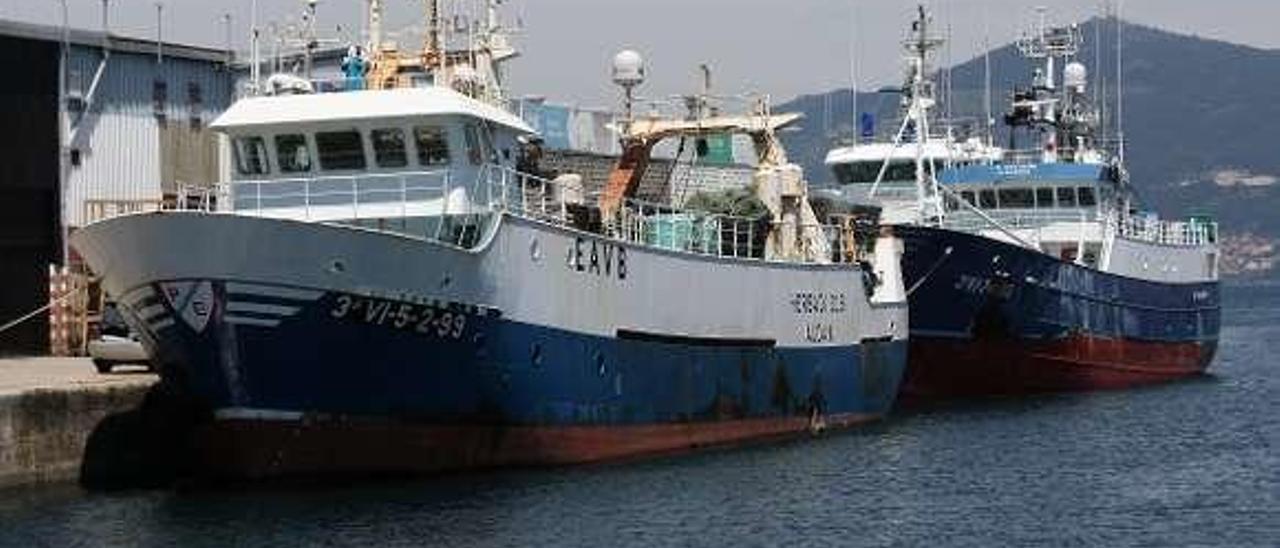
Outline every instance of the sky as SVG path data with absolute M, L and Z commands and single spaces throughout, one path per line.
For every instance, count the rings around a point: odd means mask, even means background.
M 767 93 L 780 102 L 802 94 L 849 88 L 856 73 L 859 87 L 870 88 L 899 82 L 902 53 L 899 46 L 918 2 L 907 0 L 504 0 L 504 20 L 522 23 L 516 41 L 523 54 L 509 68 L 515 94 L 545 96 L 558 103 L 592 107 L 617 106 L 619 93 L 609 81 L 610 60 L 616 52 L 627 47 L 643 53 L 650 77 L 637 93 L 657 99 L 695 90 L 699 80 L 698 64 L 710 64 L 717 93 Z M 1104 0 L 926 0 L 940 31 L 950 37 L 938 60 L 960 63 L 991 46 L 1009 42 L 1036 19 L 1035 6 L 1051 5 L 1050 20 L 1061 23 L 1085 20 L 1102 12 Z M 1280 4 L 1274 0 L 1112 0 L 1126 20 L 1179 32 L 1264 48 L 1280 48 L 1280 33 L 1274 32 Z M 233 49 L 248 50 L 253 0 L 162 0 L 165 40 L 225 48 L 229 29 Z M 116 33 L 154 39 L 157 29 L 156 0 L 110 0 L 111 29 Z M 318 18 L 321 35 L 359 37 L 363 0 L 320 0 Z M 0 0 L 0 18 L 57 25 L 62 23 L 61 0 Z M 259 24 L 295 22 L 303 10 L 304 0 L 257 0 Z M 386 28 L 398 30 L 421 19 L 423 0 L 384 0 L 388 10 Z M 66 0 L 72 27 L 101 29 L 102 0 Z

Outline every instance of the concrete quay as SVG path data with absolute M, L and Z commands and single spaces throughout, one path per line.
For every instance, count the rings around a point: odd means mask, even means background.
M 0 488 L 47 482 L 83 480 L 91 438 L 106 419 L 138 410 L 159 378 L 141 368 L 121 368 L 108 374 L 99 374 L 87 358 L 24 358 L 20 359 L 0 359 Z

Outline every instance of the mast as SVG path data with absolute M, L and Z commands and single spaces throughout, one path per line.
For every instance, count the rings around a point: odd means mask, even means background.
M 311 80 L 313 76 L 314 53 L 318 45 L 316 29 L 316 17 L 318 0 L 306 0 L 307 6 L 304 16 L 305 33 L 304 56 L 304 78 Z
M 442 50 L 441 30 L 440 23 L 441 11 L 440 0 L 427 0 L 428 4 L 428 37 L 426 49 L 429 54 L 434 55 L 437 62 L 436 71 L 437 82 L 442 77 L 445 67 L 445 56 Z
M 859 36 L 858 32 L 857 3 L 853 2 L 851 6 L 850 39 L 850 73 L 851 79 L 852 113 L 853 145 L 861 143 L 861 116 L 859 111 L 858 84 L 859 67 L 858 58 L 859 51 L 857 46 Z
M 986 144 L 989 148 L 994 146 L 994 131 L 995 121 L 993 116 L 992 77 L 991 60 L 990 19 L 989 6 L 984 1 L 983 6 L 984 32 L 984 113 L 985 117 L 984 122 L 986 134 Z
M 255 95 L 261 91 L 261 78 L 260 31 L 258 19 L 258 0 L 253 0 L 251 8 L 251 21 L 250 54 L 251 60 L 250 79 L 253 92 Z
M 159 1 L 155 3 L 157 28 L 156 31 L 156 61 L 157 65 L 163 64 L 163 13 L 164 3 Z
M 1117 0 L 1116 13 L 1117 34 L 1116 53 L 1116 83 L 1117 89 L 1116 122 L 1118 146 L 1117 150 L 1119 162 L 1123 166 L 1125 159 L 1124 110 L 1123 71 L 1123 33 L 1124 25 L 1122 16 L 1123 0 Z
M 370 55 L 376 57 L 381 50 L 383 39 L 383 30 L 382 26 L 383 10 L 383 4 L 382 0 L 367 0 L 366 20 L 367 38 L 367 48 Z
M 926 144 L 930 139 L 929 110 L 935 106 L 932 82 L 928 79 L 929 70 L 928 55 L 943 44 L 943 40 L 932 37 L 929 32 L 930 19 L 923 5 L 917 7 L 918 15 L 912 26 L 912 35 L 905 43 L 908 54 L 908 80 L 903 90 L 906 94 L 907 106 L 903 122 L 894 139 L 893 144 L 870 191 L 870 195 L 875 195 L 892 162 L 894 153 L 907 137 L 908 129 L 914 129 L 917 200 L 918 215 L 921 221 L 942 215 L 942 211 L 938 185 L 932 169 L 926 173 L 925 166 Z M 936 167 L 930 157 L 930 168 Z

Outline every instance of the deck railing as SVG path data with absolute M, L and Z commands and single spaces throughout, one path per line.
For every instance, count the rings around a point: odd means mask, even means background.
M 369 175 L 334 176 L 237 182 L 209 187 L 192 187 L 181 191 L 174 209 L 230 212 L 241 215 L 291 219 L 314 222 L 333 222 L 409 234 L 468 248 L 479 243 L 491 214 L 500 212 L 563 226 L 576 225 L 584 229 L 592 226 L 621 241 L 665 250 L 722 257 L 765 259 L 771 225 L 768 217 L 749 217 L 708 213 L 630 199 L 625 200 L 616 221 L 590 217 L 598 196 L 585 190 L 579 181 L 571 179 L 552 180 L 520 172 L 504 166 L 488 165 L 480 170 L 478 179 L 468 184 L 458 184 L 447 170 Z M 796 229 L 820 234 L 827 248 L 801 251 L 812 262 L 850 263 L 864 257 L 867 243 L 848 226 L 816 225 Z
M 84 201 L 83 223 L 87 225 L 99 221 L 119 216 L 140 213 L 159 211 L 164 208 L 164 201 L 155 199 L 106 200 L 101 199 L 88 199 Z
M 1199 246 L 1216 244 L 1218 237 L 1218 226 L 1216 222 L 1196 220 L 1184 221 L 1169 221 L 1139 216 L 1127 216 L 1109 221 L 1110 227 L 1114 229 L 1116 235 L 1124 238 L 1172 246 Z
M 258 216 L 285 217 L 308 221 L 350 220 L 437 215 L 446 212 L 452 206 L 455 212 L 464 213 L 465 205 L 456 203 L 460 198 L 451 195 L 457 189 L 448 170 L 437 171 L 352 175 L 235 182 L 230 185 L 230 209 L 239 214 Z
M 1048 209 L 1044 210 L 1011 210 L 983 209 L 983 214 L 1008 229 L 1038 229 L 1061 223 L 1087 223 L 1096 221 L 1097 215 L 1095 210 Z M 951 211 L 945 218 L 944 227 L 962 231 L 976 231 L 993 228 L 991 222 L 974 213 L 967 211 Z
M 993 220 L 1006 229 L 1022 230 L 1027 229 L 1042 229 L 1055 224 L 1073 223 L 1082 224 L 1096 224 L 1107 227 L 1114 235 L 1128 239 L 1172 246 L 1196 246 L 1216 244 L 1218 227 L 1216 222 L 1196 220 L 1186 221 L 1170 221 L 1149 217 L 1128 215 L 1116 216 L 1089 209 L 1085 210 L 982 210 Z M 961 231 L 976 232 L 994 228 L 991 222 L 975 214 L 967 212 L 952 212 L 945 218 L 944 227 Z
M 718 256 L 745 258 L 763 258 L 768 225 L 760 219 L 676 209 L 672 207 L 635 200 L 626 200 L 620 212 L 616 234 L 622 240 L 668 250 Z

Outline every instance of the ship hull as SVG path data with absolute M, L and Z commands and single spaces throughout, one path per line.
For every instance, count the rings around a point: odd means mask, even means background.
M 253 478 L 334 473 L 393 473 L 581 463 L 757 441 L 852 425 L 885 416 L 895 400 L 906 362 L 906 305 L 880 306 L 854 301 L 862 275 L 852 269 L 735 263 L 631 247 L 604 252 L 605 239 L 508 217 L 490 229 L 488 242 L 468 250 L 366 230 L 229 216 L 167 214 L 115 220 L 87 229 L 74 240 L 161 364 L 162 375 L 214 418 L 196 431 L 202 470 L 220 476 Z M 844 295 L 840 311 L 796 306 L 796 291 Z
M 1203 374 L 1216 352 L 1220 319 L 1219 290 L 1217 282 L 1189 283 L 1156 282 L 1109 274 L 1006 243 L 971 234 L 927 227 L 899 226 L 894 230 L 905 242 L 904 277 L 910 292 L 912 326 L 908 370 L 901 397 L 912 402 L 951 398 L 1127 388 Z

